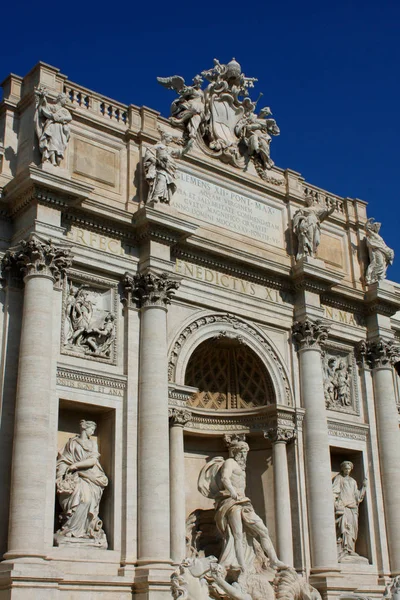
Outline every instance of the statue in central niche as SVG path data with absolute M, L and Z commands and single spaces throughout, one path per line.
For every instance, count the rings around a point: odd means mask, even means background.
M 281 568 L 287 566 L 278 559 L 266 526 L 260 517 L 256 514 L 249 498 L 245 496 L 246 480 L 246 465 L 249 446 L 244 440 L 237 436 L 225 436 L 229 451 L 229 458 L 225 460 L 221 457 L 216 457 L 206 464 L 200 473 L 198 481 L 198 489 L 205 496 L 215 500 L 215 518 L 217 527 L 225 542 L 219 563 L 229 570 L 237 570 L 244 571 L 253 565 L 255 555 L 253 540 L 258 540 L 264 553 L 269 558 L 271 568 Z
M 249 447 L 243 435 L 225 435 L 224 439 L 228 447 L 229 458 L 215 457 L 204 466 L 199 475 L 198 488 L 202 495 L 214 499 L 216 525 L 223 539 L 223 547 L 219 559 L 212 555 L 204 555 L 205 551 L 195 546 L 201 530 L 194 534 L 194 545 L 188 542 L 188 557 L 178 567 L 171 576 L 171 592 L 174 600 L 212 600 L 322 600 L 319 592 L 298 575 L 294 569 L 284 564 L 278 559 L 266 526 L 254 510 L 251 500 L 245 495 L 246 483 L 246 463 Z

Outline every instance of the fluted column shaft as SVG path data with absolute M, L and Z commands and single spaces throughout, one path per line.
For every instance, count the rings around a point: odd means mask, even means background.
M 139 422 L 138 441 L 138 559 L 141 564 L 170 562 L 170 513 L 169 452 L 168 377 L 167 350 L 167 305 L 178 284 L 165 274 L 158 276 L 151 273 L 134 276 L 135 294 L 141 305 L 140 365 L 139 370 L 139 397 L 138 418 Z
M 9 533 L 7 558 L 32 557 L 43 557 L 47 554 L 44 545 L 45 528 L 46 482 L 48 475 L 48 466 L 47 459 L 50 436 L 49 425 L 52 398 L 51 392 L 53 284 L 56 276 L 60 273 L 60 266 L 69 266 L 68 251 L 60 251 L 48 243 L 44 244 L 32 238 L 29 242 L 23 242 L 22 251 L 6 253 L 5 261 L 10 260 L 22 267 L 25 286 L 19 357 L 12 467 L 12 474 Z
M 333 498 L 332 489 L 329 443 L 324 394 L 320 344 L 327 336 L 327 328 L 318 321 L 307 321 L 293 325 L 294 339 L 299 343 L 300 379 L 301 394 L 305 410 L 304 427 L 304 439 L 310 540 L 312 569 L 320 571 L 337 568 L 337 556 Z
M 185 424 L 190 420 L 191 416 L 190 412 L 184 410 L 172 409 L 169 411 L 170 417 L 170 491 L 171 539 L 171 557 L 173 562 L 178 564 L 186 557 L 186 546 L 185 542 L 186 524 L 185 479 L 184 456 L 184 440 L 183 429 Z
M 400 438 L 393 373 L 392 363 L 400 359 L 400 349 L 396 345 L 382 341 L 369 343 L 367 350 L 367 361 L 372 369 L 379 454 L 387 535 L 388 540 L 390 567 L 393 575 L 400 574 L 400 521 L 399 517 L 400 497 Z
M 279 428 L 269 430 L 267 434 L 272 443 L 273 453 L 274 491 L 275 513 L 275 521 L 277 548 L 278 558 L 289 566 L 293 566 L 293 540 L 290 493 L 288 465 L 287 458 L 287 443 L 293 439 L 295 435 L 295 431 L 288 429 Z

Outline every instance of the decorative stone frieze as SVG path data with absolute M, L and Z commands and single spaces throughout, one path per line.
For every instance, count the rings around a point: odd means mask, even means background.
M 400 345 L 394 341 L 386 341 L 381 338 L 379 340 L 370 342 L 363 340 L 358 344 L 356 351 L 357 361 L 362 365 L 367 365 L 372 369 L 382 367 L 389 367 L 400 361 Z
M 191 412 L 186 410 L 173 408 L 169 408 L 168 412 L 170 424 L 172 426 L 180 426 L 184 427 L 192 418 Z
M 277 426 L 279 427 L 274 427 L 264 431 L 264 437 L 269 440 L 273 443 L 277 442 L 281 442 L 288 443 L 295 440 L 297 436 L 296 430 L 288 428 Z
M 298 321 L 293 324 L 292 331 L 293 338 L 300 350 L 306 348 L 317 348 L 327 340 L 328 336 L 329 327 L 327 323 L 318 319 L 314 321 L 309 319 L 300 322 Z
M 126 274 L 124 280 L 124 285 L 127 297 L 131 302 L 134 298 L 140 307 L 157 306 L 165 307 L 171 303 L 171 299 L 179 287 L 180 283 L 179 279 L 168 273 L 164 272 L 159 275 L 151 272 L 139 274 L 133 276 Z
M 60 279 L 65 271 L 71 266 L 73 257 L 70 248 L 61 248 L 54 245 L 52 240 L 48 240 L 44 242 L 35 237 L 31 237 L 30 239 L 21 241 L 18 248 L 7 251 L 2 260 L 2 269 L 6 271 L 16 267 L 19 268 L 23 276 L 42 275 L 54 278 L 56 281 Z

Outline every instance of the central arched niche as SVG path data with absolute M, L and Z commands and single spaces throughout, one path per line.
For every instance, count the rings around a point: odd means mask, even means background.
M 274 388 L 270 377 L 262 362 L 255 352 L 239 339 L 226 337 L 208 339 L 196 347 L 189 360 L 185 373 L 185 385 L 198 388 L 198 392 L 194 393 L 188 401 L 188 405 L 196 408 L 208 410 L 237 410 L 260 408 L 276 402 Z

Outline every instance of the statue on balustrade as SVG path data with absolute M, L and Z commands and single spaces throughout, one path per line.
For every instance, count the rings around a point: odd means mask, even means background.
M 376 222 L 373 218 L 367 220 L 365 227 L 366 231 L 366 241 L 368 249 L 370 262 L 367 268 L 366 275 L 366 283 L 371 284 L 377 282 L 386 278 L 386 273 L 388 266 L 392 264 L 394 259 L 394 251 L 386 245 L 383 239 L 379 234 L 381 223 Z
M 56 472 L 56 489 L 62 512 L 60 516 L 61 526 L 55 535 L 55 544 L 60 545 L 71 543 L 107 549 L 107 540 L 99 514 L 99 507 L 104 489 L 108 484 L 108 480 L 99 461 L 100 456 L 97 443 L 92 437 L 96 428 L 96 422 L 85 420 L 80 420 L 80 434 L 70 438 L 62 450 L 58 453 Z
M 354 464 L 350 461 L 343 461 L 340 466 L 340 472 L 333 480 L 333 489 L 338 549 L 338 562 L 345 562 L 368 563 L 368 559 L 360 556 L 356 553 L 355 548 L 358 532 L 359 504 L 363 501 L 366 492 L 367 478 L 364 479 L 361 489 L 359 491 L 356 480 L 350 476 Z
M 69 110 L 65 107 L 67 102 L 67 96 L 61 92 L 57 97 L 55 104 L 49 104 L 47 90 L 43 87 L 39 87 L 35 92 L 36 105 L 35 116 L 35 121 L 36 131 L 39 142 L 39 147 L 42 157 L 42 163 L 48 161 L 54 166 L 59 166 L 64 156 L 70 137 L 70 128 L 69 124 L 72 120 L 72 116 Z
M 146 149 L 143 165 L 144 166 L 145 176 L 149 186 L 147 202 L 162 203 L 170 204 L 172 197 L 176 190 L 176 171 L 177 167 L 175 159 L 181 157 L 188 151 L 188 147 L 179 149 L 175 148 L 170 148 L 170 145 L 174 139 L 172 135 L 161 131 L 161 141 L 154 146 Z
M 319 205 L 312 193 L 306 195 L 305 200 L 305 207 L 296 211 L 293 218 L 293 231 L 297 238 L 297 249 L 296 260 L 300 260 L 306 256 L 316 257 L 318 247 L 320 243 L 321 235 L 321 222 L 328 218 L 335 210 L 336 204 L 329 207 Z

